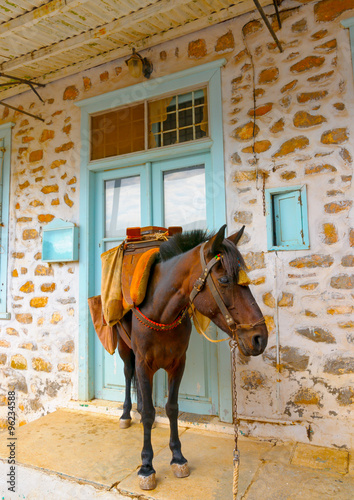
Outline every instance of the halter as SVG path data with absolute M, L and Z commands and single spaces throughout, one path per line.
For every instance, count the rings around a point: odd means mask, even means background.
M 250 330 L 257 326 L 264 324 L 265 320 L 263 316 L 256 322 L 251 324 L 236 324 L 225 304 L 220 293 L 215 285 L 211 275 L 211 269 L 224 257 L 220 254 L 217 255 L 207 263 L 206 263 L 204 255 L 204 249 L 206 242 L 201 245 L 200 252 L 200 260 L 203 268 L 203 272 L 195 282 L 189 297 L 189 304 L 192 305 L 197 294 L 202 291 L 206 283 L 208 285 L 214 299 L 224 317 L 227 324 L 232 333 L 234 339 L 236 331 L 241 329 L 246 330 Z M 165 324 L 154 322 L 143 314 L 138 307 L 135 306 L 132 310 L 136 318 L 145 326 L 156 331 L 166 331 L 174 329 L 181 324 L 188 310 L 188 306 L 184 307 L 175 320 L 170 324 Z
M 200 252 L 200 258 L 202 266 L 204 270 L 200 276 L 195 282 L 189 298 L 191 305 L 196 296 L 204 287 L 207 284 L 217 305 L 222 313 L 229 328 L 234 336 L 235 332 L 238 330 L 250 330 L 257 326 L 265 323 L 265 320 L 263 316 L 256 322 L 251 324 L 236 324 L 225 304 L 219 291 L 215 285 L 211 275 L 211 270 L 215 264 L 217 264 L 223 256 L 220 254 L 217 255 L 206 264 L 204 253 L 204 249 L 206 242 L 201 245 Z

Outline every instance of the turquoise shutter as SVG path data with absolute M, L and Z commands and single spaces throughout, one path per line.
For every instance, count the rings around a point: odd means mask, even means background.
M 301 245 L 303 244 L 303 229 L 302 224 L 301 201 L 300 191 L 292 191 L 273 195 L 274 224 L 275 240 L 276 247 L 291 247 Z

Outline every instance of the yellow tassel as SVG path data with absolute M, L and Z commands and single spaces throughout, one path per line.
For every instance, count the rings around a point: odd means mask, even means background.
M 249 277 L 246 272 L 242 269 L 240 269 L 238 275 L 238 284 L 244 286 L 249 286 L 251 283 L 251 281 Z

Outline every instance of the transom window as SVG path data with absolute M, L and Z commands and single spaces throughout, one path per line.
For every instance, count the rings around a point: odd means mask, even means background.
M 204 88 L 188 92 L 124 107 L 97 115 L 91 116 L 91 160 L 94 160 L 178 144 L 190 141 L 194 141 L 208 136 L 208 112 L 207 89 Z

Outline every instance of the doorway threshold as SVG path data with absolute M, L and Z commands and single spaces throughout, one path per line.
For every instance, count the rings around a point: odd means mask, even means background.
M 203 415 L 186 412 L 179 412 L 178 425 L 182 428 L 193 428 L 212 431 L 232 435 L 234 431 L 233 424 L 220 421 L 218 416 L 214 415 Z M 64 409 L 78 410 L 114 416 L 121 416 L 123 412 L 123 403 L 110 401 L 101 399 L 94 399 L 90 401 L 81 401 L 71 400 L 61 407 Z M 169 421 L 164 408 L 156 407 L 156 413 L 155 420 L 156 424 L 168 425 Z M 140 415 L 136 409 L 136 404 L 134 404 L 131 413 L 133 422 L 140 422 Z

